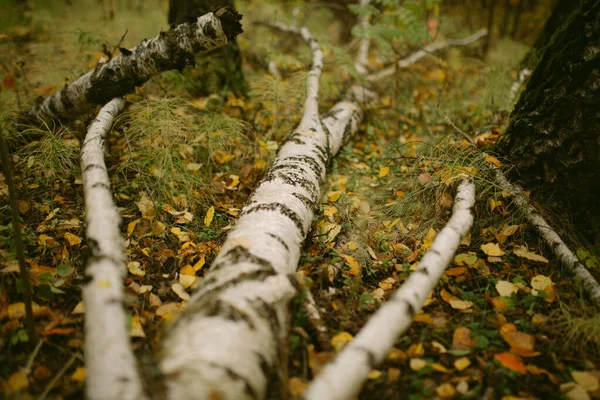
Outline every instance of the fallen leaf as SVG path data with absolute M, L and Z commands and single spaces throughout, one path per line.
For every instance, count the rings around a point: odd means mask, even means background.
M 437 234 L 437 233 L 434 229 L 430 228 L 425 236 L 422 248 L 424 249 L 428 249 L 432 245 Z
M 341 196 L 342 192 L 340 191 L 331 191 L 333 192 L 329 192 L 327 196 L 328 196 L 328 200 L 333 203 L 335 203 Z
M 152 232 L 154 236 L 158 236 L 163 233 L 166 229 L 166 225 L 160 221 L 154 220 L 152 223 L 151 228 L 152 226 Z M 129 233 L 129 228 L 128 231 Z
M 561 391 L 567 392 L 564 395 L 571 400 L 590 400 L 590 397 L 584 389 L 580 386 L 571 382 L 561 385 Z
M 454 296 L 449 293 L 444 289 L 440 292 L 440 294 L 443 300 L 450 304 L 452 308 L 456 309 L 463 310 L 471 308 L 474 304 L 470 301 L 464 300 L 459 299 L 458 297 Z
M 210 226 L 214 216 L 214 212 L 215 212 L 214 206 L 211 206 L 207 211 L 207 212 L 204 219 L 204 224 L 207 228 L 208 227 Z
M 132 337 L 146 338 L 139 316 L 138 315 L 133 315 L 131 321 L 131 328 L 129 332 L 129 336 Z
M 525 247 L 519 246 L 514 246 L 513 249 L 513 253 L 518 256 L 534 262 L 545 264 L 549 263 L 548 259 L 542 256 L 528 251 Z
M 454 366 L 458 371 L 462 371 L 472 364 L 471 363 L 470 360 L 466 357 L 462 357 L 454 361 Z
M 486 255 L 491 256 L 499 257 L 505 254 L 496 243 L 488 243 L 484 245 L 481 245 L 481 249 Z
M 341 332 L 333 337 L 331 340 L 331 344 L 336 351 L 337 352 L 339 352 L 345 345 L 351 341 L 352 341 L 353 337 L 350 333 L 346 332 Z
M 144 194 L 143 194 L 141 199 L 136 204 L 143 217 L 148 218 L 152 218 L 156 216 L 156 210 L 154 204 L 151 199 L 150 199 Z
M 141 264 L 137 261 L 133 261 L 133 262 L 128 263 L 127 267 L 130 273 L 133 275 L 141 277 L 145 276 L 145 271 L 141 268 Z
M 17 371 L 10 376 L 8 380 L 8 384 L 10 389 L 13 393 L 20 392 L 27 388 L 29 385 L 29 380 L 25 374 L 21 371 Z
M 447 270 L 446 269 L 445 275 L 450 276 L 459 276 L 464 274 L 467 270 L 467 268 L 465 267 L 455 267 Z
M 68 242 L 70 246 L 75 246 L 81 244 L 82 240 L 81 238 L 75 235 L 68 232 L 67 231 L 64 235 L 64 239 Z
M 470 350 L 475 346 L 475 342 L 471 336 L 471 329 L 464 327 L 460 327 L 455 330 L 453 334 L 452 349 L 457 350 Z
M 597 391 L 600 387 L 599 381 L 597 377 L 593 375 L 586 371 L 572 371 L 571 374 L 575 382 L 581 386 L 585 391 L 589 392 L 593 392 Z
M 171 285 L 171 288 L 176 295 L 182 300 L 186 301 L 189 300 L 190 296 L 185 290 L 183 286 L 179 283 L 175 283 Z
M 390 169 L 389 167 L 385 166 L 384 166 L 380 168 L 378 176 L 380 178 L 384 177 L 389 174 Z
M 374 369 L 372 369 L 368 375 L 368 379 L 371 380 L 375 380 L 380 378 L 383 374 L 381 371 Z
M 499 353 L 494 356 L 495 360 L 496 360 L 505 367 L 511 370 L 524 374 L 526 373 L 526 368 L 522 361 L 516 356 L 510 353 L 503 352 L 505 353 Z
M 436 394 L 442 398 L 447 398 L 454 397 L 456 394 L 456 390 L 452 384 L 450 383 L 443 383 L 443 384 L 437 387 L 436 390 Z
M 500 161 L 495 157 L 490 155 L 486 155 L 485 157 L 485 161 L 493 165 L 498 168 L 500 168 L 502 165 Z
M 415 372 L 420 370 L 427 366 L 428 364 L 426 360 L 419 358 L 411 358 L 409 362 L 409 367 Z
M 86 373 L 86 368 L 84 367 L 77 367 L 74 373 L 72 374 L 70 379 L 73 381 L 81 383 L 85 381 Z
M 360 272 L 360 267 L 358 261 L 353 257 L 349 255 L 343 254 L 340 253 L 340 255 L 346 262 L 350 267 L 350 271 L 348 271 L 350 275 L 357 276 Z
M 182 311 L 183 307 L 178 303 L 167 303 L 158 307 L 156 311 L 156 315 L 165 319 L 168 320 L 170 319 Z
M 514 284 L 508 281 L 507 281 L 502 280 L 497 282 L 495 286 L 496 289 L 500 295 L 501 296 L 510 297 L 513 293 L 517 293 L 518 291 L 518 287 Z

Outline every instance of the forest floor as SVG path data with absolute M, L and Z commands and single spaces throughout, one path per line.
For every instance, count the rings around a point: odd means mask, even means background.
M 477 151 L 490 149 L 503 131 L 512 105 L 507 97 L 526 46 L 504 40 L 495 44 L 485 60 L 478 45 L 450 49 L 398 73 L 376 89 L 381 97 L 369 107 L 357 137 L 344 147 L 332 164 L 321 205 L 303 249 L 297 276 L 312 294 L 327 328 L 327 337 L 319 337 L 304 313 L 305 291 L 295 298 L 289 353 L 289 386 L 292 396 L 299 395 L 319 369 L 356 334 L 379 305 L 403 283 L 449 217 L 453 199 L 452 179 L 460 172 L 474 176 L 478 186 L 474 225 L 440 282 L 406 334 L 399 338 L 386 361 L 370 374 L 360 399 L 477 398 L 493 399 L 548 398 L 600 399 L 600 318 L 579 287 L 513 206 L 510 198 L 486 176 Z M 239 40 L 246 59 L 275 59 L 285 77 L 280 81 L 249 61 L 244 70 L 251 89 L 248 97 L 194 95 L 193 71 L 164 73 L 128 97 L 131 104 L 110 135 L 107 159 L 114 196 L 122 217 L 129 265 L 125 283 L 133 344 L 147 382 L 159 380 L 155 361 L 164 329 L 184 306 L 193 287 L 200 282 L 242 206 L 277 152 L 277 145 L 301 117 L 306 66 L 311 62 L 302 42 L 250 26 L 248 17 Z M 43 340 L 38 347 L 31 346 L 24 328 L 24 311 L 4 180 L 0 181 L 0 260 L 0 389 L 4 398 L 81 398 L 85 378 L 81 292 L 86 249 L 82 180 L 78 162 L 79 146 L 92 115 L 66 125 L 38 128 L 45 135 L 41 141 L 15 150 L 13 157 L 30 276 L 33 281 L 37 332 Z M 123 47 L 130 47 L 166 26 L 166 8 L 147 6 L 142 16 L 123 7 L 109 22 L 84 5 L 58 5 L 34 10 L 30 26 L 15 25 L 0 32 L 2 91 L 0 120 L 5 126 L 14 111 L 31 103 L 35 96 L 51 94 L 66 78 L 73 79 L 99 61 L 102 43 L 116 44 L 127 29 Z M 324 113 L 353 80 L 347 48 L 335 43 L 337 25 L 314 9 L 307 23 L 326 51 L 320 105 Z M 242 10 L 243 16 L 285 17 L 274 5 L 251 4 Z M 575 245 L 574 249 L 598 277 L 598 262 L 584 246 Z M 476 150 L 449 122 L 476 140 Z M 460 37 L 460 33 L 448 28 L 447 36 Z

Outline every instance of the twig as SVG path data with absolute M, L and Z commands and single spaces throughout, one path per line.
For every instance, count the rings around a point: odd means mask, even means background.
M 1 125 L 0 126 L 0 150 L 4 173 L 9 192 L 15 245 L 17 258 L 20 270 L 20 275 L 22 282 L 26 316 L 26 327 L 29 339 L 32 343 L 36 343 L 38 339 L 35 330 L 34 318 L 32 308 L 32 292 L 24 254 L 24 248 L 21 231 L 19 212 L 17 202 L 17 193 L 13 178 L 12 167 L 8 150 L 8 146 Z
M 70 367 L 77 357 L 78 356 L 74 353 L 71 357 L 63 367 L 56 375 L 48 384 L 46 387 L 44 392 L 38 398 L 38 400 L 44 400 L 52 389 L 56 383 L 66 372 Z

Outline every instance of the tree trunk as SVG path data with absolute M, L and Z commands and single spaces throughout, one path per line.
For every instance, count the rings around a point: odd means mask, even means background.
M 533 69 L 537 63 L 546 46 L 548 45 L 552 36 L 566 20 L 577 8 L 581 2 L 580 0 L 558 0 L 544 26 L 544 27 L 538 36 L 530 52 L 526 55 L 521 63 L 521 68 Z
M 167 32 L 162 32 L 156 37 L 150 40 L 145 40 L 132 50 L 122 49 L 122 54 L 88 72 L 45 99 L 41 98 L 26 114 L 30 119 L 49 122 L 55 119 L 75 117 L 89 111 L 93 106 L 105 104 L 112 99 L 129 93 L 155 75 L 161 72 L 172 69 L 182 70 L 186 66 L 194 63 L 196 53 L 206 52 L 232 41 L 241 31 L 240 16 L 234 9 L 222 8 L 213 13 L 209 13 L 191 23 L 182 24 Z
M 214 68 L 210 68 L 215 82 L 215 88 L 206 83 L 211 80 L 207 78 L 208 72 L 196 77 L 195 81 L 197 84 L 197 94 L 206 95 L 224 89 L 229 89 L 239 96 L 245 95 L 247 91 L 246 85 L 242 69 L 242 59 L 238 45 L 236 41 L 232 41 L 219 50 L 221 57 L 213 57 L 209 61 Z M 220 7 L 227 6 L 233 8 L 234 4 L 234 0 L 169 0 L 169 7 L 168 22 L 171 24 L 180 24 L 189 20 L 195 19 Z
M 571 211 L 576 228 L 595 235 L 595 242 L 600 243 L 600 203 L 597 198 L 600 188 L 600 84 L 600 0 L 585 0 L 581 6 L 570 15 L 549 41 L 526 89 L 521 96 L 511 116 L 511 121 L 506 133 L 498 145 L 498 150 L 516 165 L 514 175 L 523 181 L 527 189 L 533 189 L 534 198 L 555 202 L 563 211 Z

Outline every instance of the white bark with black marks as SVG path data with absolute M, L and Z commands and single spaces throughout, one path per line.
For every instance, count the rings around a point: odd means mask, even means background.
M 363 38 L 359 43 L 359 47 L 356 61 L 355 63 L 355 67 L 358 72 L 365 75 L 368 71 L 367 67 L 368 63 L 368 56 L 370 44 L 370 40 L 367 38 Z M 363 30 L 363 34 L 368 35 L 368 30 L 370 25 L 368 16 L 359 16 L 359 27 Z M 369 4 L 371 0 L 360 0 L 360 5 L 365 6 Z
M 554 253 L 571 272 L 578 278 L 589 297 L 596 307 L 600 308 L 600 284 L 583 264 L 579 260 L 562 240 L 538 211 L 530 203 L 520 187 L 509 182 L 500 169 L 493 167 L 496 181 L 501 188 L 512 194 L 514 203 L 533 226 L 537 229 L 541 236 Z
M 127 315 L 124 308 L 123 279 L 126 273 L 124 246 L 119 227 L 121 220 L 112 196 L 106 165 L 104 160 L 106 136 L 110 130 L 116 115 L 123 110 L 125 103 L 122 98 L 115 98 L 104 106 L 89 127 L 81 151 L 81 165 L 86 212 L 87 232 L 87 242 L 90 252 L 85 273 L 88 280 L 83 286 L 83 297 L 85 308 L 85 357 L 87 373 L 86 384 L 86 396 L 91 400 L 118 399 L 141 399 L 145 397 L 136 367 L 135 358 L 131 349 L 127 325 Z
M 287 338 L 289 334 L 289 301 L 297 294 L 298 287 L 295 274 L 302 244 L 308 233 L 326 175 L 327 166 L 344 141 L 357 131 L 362 112 L 360 105 L 351 97 L 343 104 L 353 104 L 352 110 L 335 106 L 322 122 L 318 114 L 319 77 L 322 69 L 322 53 L 319 45 L 306 28 L 297 28 L 275 24 L 283 30 L 300 34 L 311 47 L 313 63 L 308 76 L 307 95 L 302 119 L 298 127 L 286 138 L 273 164 L 241 212 L 239 218 L 202 283 L 190 300 L 182 315 L 171 328 L 163 346 L 164 354 L 159 366 L 167 378 L 169 398 L 176 399 L 209 398 L 213 396 L 225 399 L 259 399 L 265 397 L 269 379 L 281 379 L 280 372 L 287 367 L 281 364 L 287 350 Z
M 303 398 L 310 400 L 342 400 L 355 398 L 359 393 L 371 370 L 385 359 L 388 353 L 400 335 L 408 329 L 414 317 L 422 307 L 429 293 L 434 289 L 454 255 L 463 237 L 468 233 L 473 222 L 472 208 L 475 202 L 475 186 L 470 180 L 464 179 L 458 186 L 452 216 L 446 225 L 437 235 L 431 247 L 426 251 L 417 268 L 394 294 L 391 298 L 380 307 L 356 336 L 320 373 L 310 384 Z
M 399 69 L 405 68 L 414 63 L 428 54 L 432 53 L 451 46 L 464 46 L 470 44 L 487 35 L 488 33 L 487 29 L 481 29 L 469 37 L 461 39 L 453 39 L 431 43 L 422 49 L 415 52 L 408 57 L 401 60 L 396 64 L 375 73 L 371 74 L 366 77 L 367 81 L 373 82 L 377 82 L 394 74 Z
M 40 99 L 27 113 L 29 118 L 48 122 L 54 119 L 69 118 L 81 115 L 97 105 L 102 105 L 114 98 L 130 93 L 138 86 L 142 85 L 154 75 L 172 69 L 182 70 L 185 66 L 194 64 L 196 54 L 206 52 L 221 46 L 234 39 L 241 31 L 241 26 L 238 21 L 242 17 L 230 8 L 223 8 L 200 17 L 194 23 L 184 23 L 169 31 L 161 33 L 153 39 L 144 41 L 126 54 L 120 55 L 88 72 L 45 99 Z

